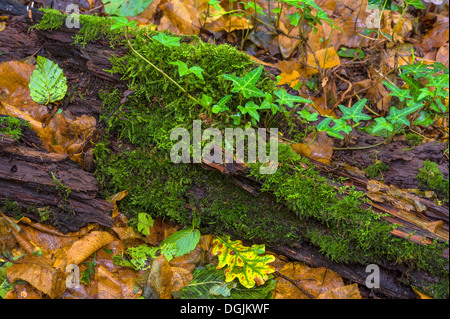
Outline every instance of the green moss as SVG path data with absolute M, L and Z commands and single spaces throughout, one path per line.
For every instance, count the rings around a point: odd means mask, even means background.
M 40 8 L 39 10 L 44 12 L 45 13 L 41 20 L 36 24 L 29 29 L 31 30 L 35 29 L 40 30 L 53 30 L 60 29 L 63 25 L 66 18 L 66 15 L 61 12 L 57 10 L 46 8 L 48 9 Z
M 375 161 L 375 163 L 365 168 L 364 170 L 369 178 L 374 179 L 372 178 L 382 177 L 382 173 L 389 170 L 390 169 L 389 165 L 386 164 L 380 161 Z
M 17 202 L 6 199 L 3 204 L 2 210 L 6 213 L 13 216 L 14 218 L 18 220 L 23 217 L 22 209 L 21 207 Z
M 11 116 L 0 116 L 0 134 L 4 134 L 17 141 L 20 139 L 23 134 L 23 127 L 30 127 L 29 123 L 27 122 Z
M 447 178 L 446 180 L 441 172 L 440 172 L 437 164 L 429 160 L 425 160 L 422 167 L 417 175 L 417 179 L 419 182 L 419 186 L 427 190 L 431 190 L 436 192 L 445 202 L 449 203 L 449 182 Z
M 102 39 L 109 42 L 113 46 L 120 42 L 121 30 L 115 30 L 111 31 L 110 28 L 113 23 L 113 19 L 95 16 L 96 15 L 79 15 L 80 23 L 81 27 L 78 32 L 73 38 L 75 44 L 82 44 L 83 48 L 88 42 Z M 45 8 L 40 8 L 41 11 L 45 12 L 43 18 L 36 24 L 29 29 L 46 30 L 53 30 L 60 29 L 64 24 L 68 16 L 57 10 Z

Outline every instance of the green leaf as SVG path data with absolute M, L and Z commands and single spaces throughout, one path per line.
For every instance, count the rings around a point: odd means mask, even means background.
M 238 113 L 230 115 L 230 118 L 234 119 L 233 120 L 233 124 L 236 125 L 240 125 L 241 121 L 241 115 L 238 111 Z
M 205 70 L 200 67 L 196 66 L 189 68 L 188 68 L 187 64 L 179 60 L 178 60 L 174 62 L 169 62 L 169 64 L 178 66 L 178 70 L 180 77 L 182 77 L 189 74 L 193 74 L 197 76 L 199 79 L 204 80 L 202 73 Z
M 171 243 L 175 243 L 177 247 L 177 252 L 175 257 L 178 257 L 190 252 L 190 251 L 194 250 L 198 243 L 201 235 L 199 230 L 192 226 L 178 231 L 173 234 L 168 238 L 162 241 L 161 244 Z
M 280 109 L 280 107 L 275 103 L 273 103 L 273 96 L 267 92 L 265 92 L 265 98 L 262 103 L 260 109 L 271 109 L 273 115 L 275 115 Z
M 229 111 L 229 109 L 226 105 L 227 102 L 231 99 L 232 95 L 228 95 L 224 97 L 218 102 L 218 103 L 213 106 L 212 111 L 212 112 L 216 114 L 220 112 L 227 111 Z
M 135 16 L 144 11 L 150 4 L 153 0 L 102 0 L 104 6 L 105 12 L 110 15 L 114 15 L 123 17 L 130 16 Z
M 209 264 L 204 267 L 197 267 L 192 273 L 193 277 L 192 281 L 181 290 L 172 294 L 175 298 L 184 299 L 221 299 L 225 298 L 230 299 L 264 299 L 270 297 L 270 291 L 274 289 L 276 285 L 276 281 L 272 278 L 263 284 L 263 285 L 251 288 L 246 288 L 237 282 L 236 281 L 226 282 L 224 272 L 216 269 L 214 265 Z
M 152 40 L 156 41 L 163 45 L 164 46 L 171 48 L 174 47 L 179 47 L 180 45 L 179 40 L 180 42 L 180 38 L 178 37 L 170 36 L 163 33 L 158 33 L 157 35 L 152 37 Z
M 370 120 L 371 118 L 370 116 L 363 113 L 362 112 L 363 109 L 367 101 L 367 99 L 363 98 L 357 102 L 350 108 L 344 107 L 346 106 L 340 105 L 338 106 L 339 108 L 343 113 L 342 119 L 348 120 L 352 120 L 356 123 L 358 123 L 362 120 Z
M 302 118 L 310 122 L 318 120 L 317 119 L 319 114 L 317 113 L 309 113 L 306 109 L 302 109 L 302 110 L 297 112 Z
M 279 90 L 274 92 L 274 94 L 279 98 L 275 101 L 281 105 L 286 105 L 291 108 L 294 107 L 294 103 L 308 103 L 312 104 L 313 103 L 309 100 L 300 96 L 295 96 L 288 93 L 287 92 L 283 87 Z
M 396 96 L 399 98 L 400 102 L 402 102 L 407 98 L 411 99 L 410 90 L 401 89 L 397 87 L 397 86 L 386 81 L 383 81 L 383 84 L 389 88 L 392 92 L 388 94 L 392 96 Z
M 351 126 L 346 125 L 345 120 L 341 119 L 336 120 L 329 117 L 321 121 L 317 126 L 317 130 L 320 131 L 325 131 L 329 135 L 336 138 L 343 139 L 343 136 L 338 132 L 343 131 L 348 134 L 351 130 Z M 332 127 L 328 126 L 331 122 L 332 121 L 336 124 Z
M 137 28 L 137 22 L 135 21 L 128 21 L 128 19 L 124 17 L 117 17 L 113 16 L 112 18 L 116 21 L 115 22 L 110 28 L 110 30 L 113 30 L 125 27 Z
M 238 107 L 239 110 L 241 110 L 242 114 L 246 114 L 247 113 L 254 119 L 258 122 L 259 122 L 260 118 L 258 111 L 261 108 L 257 104 L 252 101 L 250 101 L 246 103 L 245 107 L 239 106 Z
M 198 66 L 193 66 L 189 68 L 189 72 L 192 74 L 194 74 L 198 78 L 202 80 L 204 80 L 202 73 L 204 70 L 204 69 Z
M 344 119 L 340 118 L 341 119 L 333 119 L 333 121 L 335 124 L 332 128 L 333 131 L 339 133 L 337 132 L 341 132 L 341 131 L 347 134 L 352 130 L 352 127 L 348 125 Z M 340 133 L 339 136 L 341 136 Z
M 405 117 L 407 116 L 412 113 L 413 113 L 423 107 L 423 103 L 417 103 L 415 104 L 410 106 L 401 110 L 400 110 L 395 107 L 391 107 L 389 116 L 385 118 L 390 121 L 393 124 L 399 123 L 407 126 L 411 126 L 409 120 Z
M 414 100 L 418 101 L 419 90 L 421 89 L 421 85 L 419 81 L 410 76 L 406 74 L 400 74 L 399 76 L 402 78 L 409 87 L 409 88 L 414 99 Z
M 221 76 L 228 80 L 232 81 L 234 86 L 231 92 L 235 93 L 237 92 L 242 93 L 245 98 L 256 97 L 264 97 L 265 95 L 260 89 L 256 88 L 256 83 L 260 77 L 264 66 L 260 66 L 260 67 L 246 74 L 244 77 L 240 78 L 234 75 L 228 74 L 224 74 Z
M 265 251 L 265 245 L 254 245 L 250 247 L 243 246 L 241 240 L 231 241 L 229 237 L 225 240 L 218 237 L 213 242 L 214 247 L 212 251 L 213 255 L 218 255 L 218 261 L 217 270 L 225 267 L 225 281 L 229 282 L 237 277 L 242 285 L 247 288 L 253 288 L 256 284 L 261 285 L 269 278 L 269 274 L 274 272 L 276 269 L 268 265 L 276 259 L 273 255 L 262 255 Z
M 339 57 L 354 58 L 357 56 L 359 57 L 357 58 L 363 59 L 365 56 L 364 51 L 363 51 L 359 49 L 350 49 L 343 47 L 341 47 L 337 53 Z
M 415 7 L 417 9 L 424 9 L 426 8 L 424 4 L 423 4 L 421 0 L 404 0 L 404 2 Z
M 4 299 L 7 293 L 14 288 L 8 281 L 5 267 L 0 267 L 0 298 L 3 299 Z
M 209 107 L 211 105 L 212 101 L 212 97 L 209 96 L 205 94 L 203 94 L 201 99 L 200 102 L 203 106 Z
M 414 125 L 419 125 L 428 126 L 432 124 L 433 122 L 433 120 L 429 114 L 425 111 L 421 111 L 419 114 L 419 115 L 415 121 L 414 120 Z
M 66 79 L 61 68 L 56 63 L 41 56 L 37 56 L 37 64 L 36 68 L 31 76 L 29 85 L 31 98 L 37 103 L 46 105 L 54 102 L 63 99 L 67 91 Z
M 377 117 L 379 118 L 375 118 L 376 124 L 377 122 L 376 126 L 374 126 L 371 133 L 373 134 L 377 132 L 382 130 L 386 130 L 392 132 L 393 130 L 393 126 L 391 123 L 387 122 L 385 118 L 381 117 Z
M 150 215 L 146 213 L 139 213 L 138 216 L 138 222 L 137 227 L 138 231 L 145 235 L 150 235 L 150 227 L 152 227 L 154 222 L 154 221 Z

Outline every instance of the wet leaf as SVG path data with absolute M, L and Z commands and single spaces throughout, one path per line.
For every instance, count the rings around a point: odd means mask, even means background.
M 307 75 L 311 75 L 319 73 L 318 66 L 316 59 L 317 57 L 321 70 L 331 68 L 340 65 L 340 59 L 333 46 L 328 48 L 319 50 L 315 52 L 315 58 L 313 54 L 308 54 L 307 59 L 307 64 L 312 67 L 307 67 Z M 317 68 L 311 68 L 315 66 Z
M 38 290 L 43 292 L 51 298 L 59 298 L 63 293 L 66 287 L 65 284 L 65 274 L 60 270 L 53 268 L 51 264 L 51 260 L 41 257 L 30 257 L 28 256 L 6 269 L 8 281 L 12 283 L 19 279 L 25 280 Z
M 200 239 L 200 231 L 192 226 L 187 228 L 180 230 L 173 234 L 168 238 L 164 240 L 161 244 L 163 245 L 167 243 L 172 243 L 176 244 L 177 250 L 175 257 L 178 257 L 190 252 L 190 251 L 194 250 L 198 243 Z
M 85 260 L 92 254 L 102 247 L 113 241 L 114 238 L 108 232 L 104 231 L 92 231 L 79 240 L 73 243 L 73 245 L 66 251 L 61 251 L 61 255 L 58 256 L 53 265 L 53 267 L 58 268 L 65 268 L 65 265 L 70 264 L 74 264 L 78 265 Z
M 260 89 L 256 88 L 256 83 L 260 77 L 264 66 L 261 66 L 256 69 L 246 74 L 244 77 L 240 78 L 234 75 L 230 74 L 223 74 L 222 77 L 233 82 L 233 89 L 230 91 L 234 93 L 237 92 L 242 93 L 245 98 L 256 97 L 265 97 L 264 93 Z
M 31 98 L 37 103 L 46 105 L 54 102 L 63 99 L 66 93 L 67 89 L 66 79 L 61 68 L 54 62 L 41 56 L 37 56 L 37 64 L 36 68 L 31 76 L 29 85 Z
M 220 238 L 215 238 L 214 243 L 213 254 L 218 255 L 219 261 L 217 269 L 225 268 L 225 272 L 226 282 L 230 282 L 237 277 L 242 285 L 247 288 L 251 288 L 256 285 L 261 286 L 268 278 L 268 274 L 275 272 L 274 268 L 267 264 L 275 260 L 275 257 L 271 255 L 262 255 L 265 251 L 264 245 L 254 245 L 250 247 L 243 246 L 241 240 L 231 241 L 228 237 L 225 241 Z

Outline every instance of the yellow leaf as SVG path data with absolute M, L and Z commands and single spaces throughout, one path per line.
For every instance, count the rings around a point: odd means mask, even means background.
M 218 255 L 219 262 L 216 268 L 219 269 L 226 267 L 224 272 L 225 274 L 225 281 L 229 282 L 237 277 L 242 285 L 247 288 L 251 288 L 256 285 L 260 286 L 268 279 L 268 275 L 276 270 L 267 264 L 275 260 L 274 255 L 262 255 L 265 251 L 264 245 L 253 245 L 250 247 L 243 246 L 241 240 L 231 241 L 229 237 L 225 240 L 218 237 L 213 241 L 214 247 L 212 251 L 213 255 Z
M 330 47 L 328 48 L 322 49 L 315 52 L 315 58 L 312 53 L 307 55 L 307 64 L 312 67 L 307 67 L 307 75 L 311 75 L 319 73 L 319 70 L 317 69 L 316 57 L 322 70 L 325 69 L 332 68 L 340 64 L 340 59 L 336 52 L 334 47 Z M 315 66 L 316 68 L 311 68 Z

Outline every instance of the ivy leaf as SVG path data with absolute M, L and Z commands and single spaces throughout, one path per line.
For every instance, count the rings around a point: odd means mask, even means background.
M 5 267 L 0 267 L 0 298 L 3 299 L 4 299 L 7 293 L 14 288 L 8 281 Z M 9 264 L 8 268 L 10 266 Z
M 241 113 L 238 112 L 238 113 L 230 115 L 230 118 L 234 119 L 233 120 L 233 124 L 236 125 L 240 125 L 241 121 Z
M 370 120 L 371 118 L 370 116 L 363 113 L 362 112 L 363 109 L 367 101 L 367 99 L 363 98 L 357 102 L 350 108 L 344 107 L 346 106 L 340 105 L 338 106 L 343 113 L 342 119 L 347 120 L 352 120 L 356 123 L 358 123 L 362 120 Z
M 261 108 L 257 104 L 252 101 L 250 101 L 246 103 L 245 107 L 239 106 L 238 107 L 239 110 L 241 110 L 242 114 L 246 114 L 247 113 L 254 119 L 259 122 L 260 118 L 258 111 Z
M 432 124 L 433 123 L 433 119 L 430 116 L 426 111 L 421 111 L 419 114 L 419 115 L 415 121 L 414 120 L 414 125 L 419 125 L 428 126 Z
M 232 81 L 234 86 L 231 92 L 235 93 L 238 92 L 242 93 L 245 98 L 256 97 L 264 97 L 265 95 L 260 89 L 256 88 L 256 83 L 260 77 L 264 66 L 260 66 L 260 67 L 252 71 L 244 76 L 245 77 L 240 78 L 234 75 L 228 74 L 224 74 L 221 76 L 228 80 Z
M 281 105 L 286 105 L 291 108 L 294 107 L 294 103 L 312 103 L 311 101 L 307 99 L 300 96 L 295 96 L 288 93 L 287 92 L 283 87 L 279 90 L 274 92 L 274 94 L 279 98 L 275 101 Z
M 152 37 L 153 40 L 158 42 L 164 46 L 171 48 L 174 47 L 179 47 L 180 45 L 179 40 L 180 42 L 180 38 L 179 37 L 169 36 L 163 33 L 158 33 L 158 35 Z
M 406 116 L 412 113 L 413 113 L 423 107 L 423 103 L 417 103 L 415 104 L 410 106 L 401 110 L 400 110 L 395 107 L 391 107 L 389 116 L 385 118 L 390 121 L 393 125 L 399 123 L 410 127 L 410 123 Z
M 46 105 L 54 102 L 63 99 L 67 91 L 66 79 L 61 68 L 54 62 L 41 56 L 37 56 L 37 64 L 36 68 L 31 76 L 29 85 L 31 98 L 37 103 Z
M 377 132 L 382 130 L 386 130 L 392 132 L 393 130 L 393 126 L 391 123 L 387 122 L 385 118 L 381 117 L 377 117 L 379 118 L 375 118 L 376 124 L 377 122 L 376 126 L 374 126 L 371 133 L 373 134 Z
M 259 286 L 269 279 L 269 274 L 274 272 L 275 268 L 267 264 L 273 262 L 276 258 L 272 255 L 262 255 L 265 251 L 265 245 L 254 245 L 250 247 L 243 246 L 241 240 L 231 241 L 229 237 L 225 240 L 218 237 L 212 242 L 214 247 L 212 251 L 212 255 L 218 255 L 218 264 L 216 268 L 219 269 L 226 267 L 224 273 L 226 282 L 230 282 L 237 277 L 240 283 L 247 288 L 253 288 L 256 284 Z
M 341 131 L 347 134 L 352 130 L 352 127 L 348 125 L 344 119 L 340 118 L 341 119 L 333 119 L 333 121 L 335 124 L 332 128 L 333 131 L 336 132 L 341 132 Z M 339 136 L 341 136 L 340 133 Z
M 271 109 L 273 115 L 275 115 L 280 109 L 280 107 L 275 103 L 273 103 L 273 96 L 267 92 L 265 92 L 265 98 L 262 103 L 260 109 Z
M 180 230 L 176 232 L 166 239 L 161 242 L 161 246 L 167 243 L 175 243 L 177 247 L 177 252 L 175 257 L 178 257 L 188 253 L 193 250 L 194 250 L 198 243 L 201 235 L 199 230 L 192 226 L 187 228 Z
M 202 73 L 204 70 L 204 69 L 198 66 L 193 66 L 189 68 L 189 72 L 192 74 L 193 74 L 198 78 L 202 80 L 204 80 Z
M 310 113 L 305 109 L 300 110 L 302 111 L 297 112 L 302 118 L 310 122 L 318 120 L 317 119 L 319 114 L 317 113 Z
M 413 97 L 417 102 L 419 99 L 417 97 L 419 93 L 421 86 L 420 82 L 412 77 L 406 74 L 400 74 L 399 76 L 404 80 L 407 85 L 408 85 Z
M 212 112 L 216 114 L 220 112 L 227 111 L 230 109 L 225 105 L 231 99 L 232 95 L 228 95 L 220 99 L 219 102 L 212 107 Z
M 321 121 L 317 126 L 317 130 L 320 131 L 325 131 L 329 135 L 336 138 L 343 139 L 343 136 L 338 132 L 343 131 L 348 134 L 352 129 L 350 125 L 349 127 L 345 122 L 345 120 L 341 119 L 336 120 L 329 117 Z M 332 121 L 336 124 L 332 127 L 328 126 L 331 122 Z
M 400 102 L 402 102 L 407 98 L 412 99 L 412 98 L 410 94 L 410 90 L 402 89 L 398 88 L 397 86 L 386 81 L 383 81 L 383 84 L 389 88 L 392 92 L 388 94 L 392 96 L 396 96 L 399 98 Z
M 212 97 L 209 96 L 205 94 L 203 94 L 201 99 L 200 101 L 201 105 L 208 107 L 211 105 L 212 101 Z

